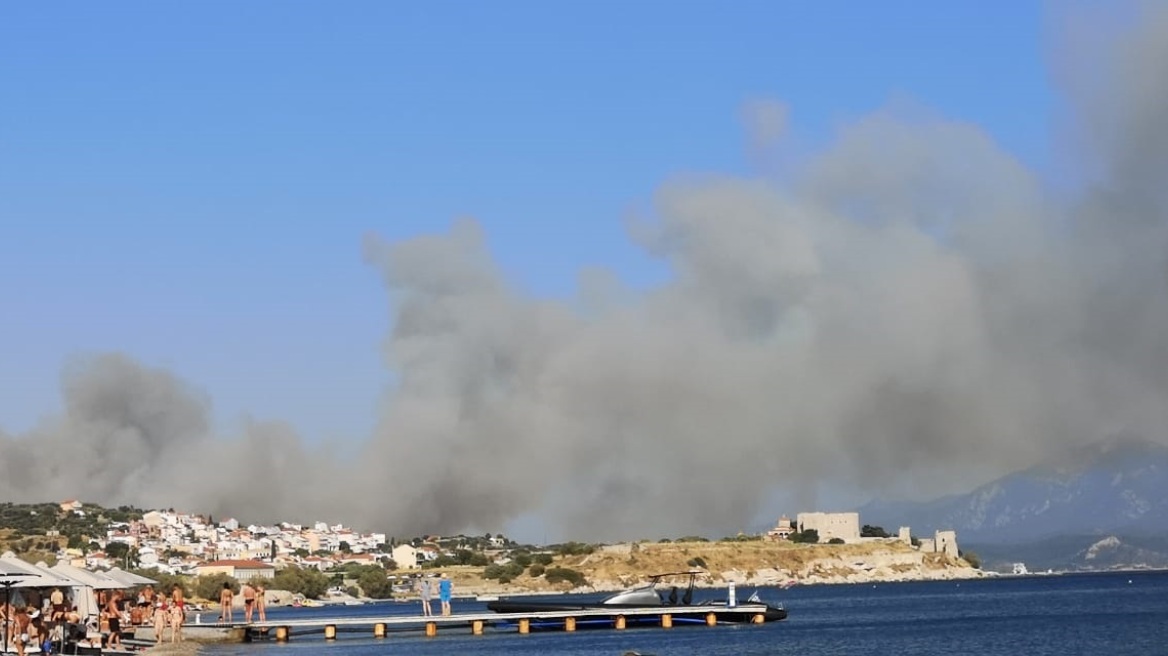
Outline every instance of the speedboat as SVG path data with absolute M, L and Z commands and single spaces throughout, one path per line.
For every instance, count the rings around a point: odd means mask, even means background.
M 703 572 L 689 571 L 651 575 L 648 583 L 618 592 L 598 602 L 588 603 L 574 603 L 566 601 L 547 601 L 516 599 L 501 599 L 487 603 L 488 610 L 504 613 L 567 612 L 579 610 L 607 610 L 661 608 L 663 612 L 674 609 L 677 614 L 692 615 L 695 620 L 704 622 L 704 613 L 715 612 L 718 622 L 756 622 L 760 615 L 764 622 L 785 620 L 788 612 L 780 605 L 774 605 L 763 602 L 756 591 L 746 602 L 739 604 L 731 600 L 706 600 L 695 603 L 693 597 L 695 582 Z M 663 582 L 676 577 L 686 577 L 688 581 L 684 593 L 679 596 L 680 589 L 677 585 L 668 586 L 668 593 Z M 657 621 L 653 616 L 645 620 Z

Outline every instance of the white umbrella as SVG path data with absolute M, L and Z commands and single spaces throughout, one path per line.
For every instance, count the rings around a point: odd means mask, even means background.
M 126 583 L 128 587 L 149 584 L 153 585 L 158 583 L 158 581 L 130 572 L 125 571 L 116 567 L 104 572 L 104 575 L 112 579 Z
M 23 588 L 41 588 L 72 585 L 73 581 L 59 574 L 46 569 L 42 570 L 34 565 L 18 559 L 12 552 L 7 552 L 0 557 L 0 577 L 14 577 L 20 579 L 10 587 Z
M 127 583 L 116 580 L 102 573 L 75 567 L 62 562 L 59 562 L 50 569 L 80 582 L 84 585 L 100 590 L 107 589 L 124 589 L 132 586 Z
M 122 589 L 128 586 L 98 573 L 75 567 L 63 562 L 59 562 L 49 569 L 80 583 L 73 588 L 73 603 L 76 607 L 79 614 L 84 618 L 97 615 L 100 611 L 98 607 L 95 590 Z

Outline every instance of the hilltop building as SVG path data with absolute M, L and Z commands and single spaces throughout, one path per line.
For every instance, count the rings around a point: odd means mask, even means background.
M 196 569 L 197 575 L 202 576 L 222 573 L 241 581 L 258 578 L 271 579 L 275 574 L 275 567 L 270 564 L 252 560 L 219 560 L 200 565 Z
M 785 540 L 789 539 L 790 535 L 795 532 L 795 528 L 792 524 L 790 519 L 786 515 L 782 515 L 774 527 L 767 532 L 767 537 L 773 540 Z
M 799 533 L 814 529 L 818 533 L 820 542 L 826 542 L 837 538 L 842 540 L 846 543 L 856 543 L 860 542 L 859 512 L 830 513 L 818 512 L 797 513 L 797 525 Z

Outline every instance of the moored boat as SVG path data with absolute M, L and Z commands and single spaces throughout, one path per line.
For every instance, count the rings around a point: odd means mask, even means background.
M 516 614 L 529 613 L 637 609 L 661 609 L 662 613 L 683 616 L 691 616 L 694 621 L 705 622 L 704 615 L 714 613 L 718 622 L 742 623 L 779 621 L 787 618 L 787 610 L 781 605 L 774 605 L 763 602 L 756 591 L 745 603 L 737 603 L 732 596 L 728 599 L 694 602 L 693 597 L 696 579 L 702 572 L 689 571 L 652 575 L 647 584 L 627 589 L 594 603 L 576 603 L 569 601 L 546 601 L 523 599 L 500 599 L 487 603 L 487 608 L 493 612 Z M 686 577 L 689 581 L 682 595 L 677 585 L 670 586 L 666 594 L 663 582 L 675 577 Z M 649 621 L 659 621 L 653 616 L 646 616 L 638 620 Z

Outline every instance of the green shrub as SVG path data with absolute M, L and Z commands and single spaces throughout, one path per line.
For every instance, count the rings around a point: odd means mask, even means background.
M 371 569 L 361 574 L 358 579 L 358 583 L 365 596 L 376 599 L 385 599 L 392 598 L 392 584 L 387 577 L 384 570 L 379 571 Z
M 496 579 L 503 583 L 514 579 L 523 574 L 525 568 L 513 562 L 504 565 L 494 564 L 488 566 L 483 570 L 483 579 Z M 505 577 L 508 581 L 502 581 Z
M 815 544 L 819 542 L 819 535 L 817 529 L 809 529 L 801 532 L 793 533 L 790 537 L 790 542 L 801 543 Z
M 575 587 L 579 587 L 586 584 L 586 580 L 583 574 L 575 570 L 561 567 L 554 567 L 546 570 L 544 575 L 546 580 L 550 583 L 554 584 L 562 582 L 566 582 L 570 583 Z
M 308 598 L 316 598 L 325 593 L 329 585 L 329 577 L 313 568 L 287 567 L 278 571 L 270 583 L 269 588 L 288 591 L 301 594 Z

